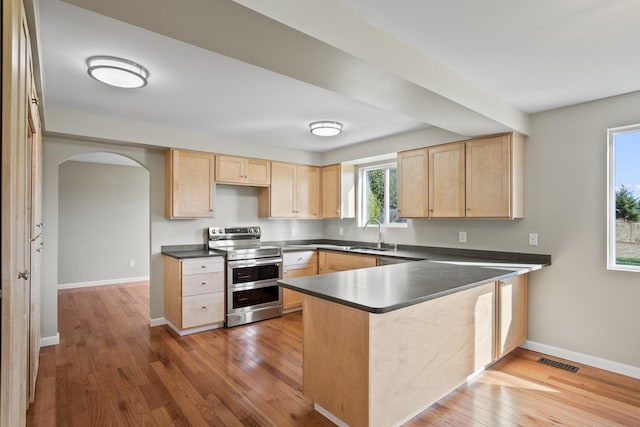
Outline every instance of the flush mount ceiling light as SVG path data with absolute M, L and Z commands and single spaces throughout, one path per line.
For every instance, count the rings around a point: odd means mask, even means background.
M 317 121 L 309 124 L 310 132 L 318 136 L 334 136 L 340 134 L 342 130 L 342 124 L 338 122 L 334 121 Z
M 91 77 L 99 81 L 108 85 L 123 88 L 138 88 L 146 86 L 149 73 L 147 69 L 136 63 L 125 59 L 108 56 L 94 56 L 87 59 L 88 73 Z

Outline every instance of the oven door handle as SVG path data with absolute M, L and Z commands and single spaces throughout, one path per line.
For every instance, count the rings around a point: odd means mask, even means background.
M 246 260 L 228 261 L 227 263 L 230 268 L 241 267 L 247 267 L 263 265 L 268 265 L 272 264 L 279 265 L 283 262 L 281 258 L 262 258 L 264 259 Z

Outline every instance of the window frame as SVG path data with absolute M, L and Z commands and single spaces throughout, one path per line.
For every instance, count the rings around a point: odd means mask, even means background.
M 621 127 L 611 128 L 607 130 L 607 227 L 607 270 L 640 272 L 640 266 L 617 264 L 616 259 L 616 200 L 615 177 L 615 137 L 620 134 L 634 132 L 640 132 L 640 124 L 636 124 Z
M 362 164 L 357 167 L 358 171 L 357 176 L 358 183 L 357 184 L 357 210 L 358 226 L 363 227 L 369 218 L 365 218 L 364 199 L 366 193 L 365 188 L 365 179 L 364 177 L 367 171 L 379 169 L 385 169 L 385 193 L 384 197 L 385 209 L 385 222 L 381 223 L 382 228 L 407 228 L 408 224 L 408 221 L 401 223 L 394 223 L 388 222 L 390 218 L 389 199 L 389 169 L 398 169 L 396 160 L 386 160 L 381 162 Z M 399 179 L 396 174 L 396 187 Z M 398 189 L 396 188 L 396 195 Z

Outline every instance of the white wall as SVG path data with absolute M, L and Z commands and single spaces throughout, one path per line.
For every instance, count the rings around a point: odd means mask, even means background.
M 149 275 L 149 172 L 142 167 L 100 164 L 75 161 L 66 161 L 59 166 L 59 210 L 58 283 L 79 285 L 88 282 L 142 278 Z M 130 266 L 130 260 L 134 260 L 134 265 Z
M 529 340 L 535 342 L 640 368 L 640 273 L 606 271 L 606 128 L 640 123 L 640 92 L 631 94 L 532 115 L 532 135 L 525 141 L 525 219 L 513 221 L 495 220 L 410 220 L 407 229 L 384 229 L 383 238 L 385 242 L 551 254 L 553 266 L 531 274 L 529 292 Z M 364 231 L 356 226 L 355 220 L 331 220 L 325 222 L 325 237 L 374 242 L 377 236 L 373 228 Z M 528 246 L 528 232 L 539 232 L 539 247 Z M 457 243 L 458 231 L 467 231 L 468 244 Z M 351 155 L 366 157 L 373 154 L 363 144 L 360 151 Z M 339 236 L 339 227 L 344 227 L 345 236 Z

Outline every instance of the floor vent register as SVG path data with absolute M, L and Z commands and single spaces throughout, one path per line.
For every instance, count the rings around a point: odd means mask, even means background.
M 579 369 L 579 367 L 564 363 L 545 358 L 539 358 L 537 362 L 541 363 L 558 368 L 574 373 L 576 373 Z

